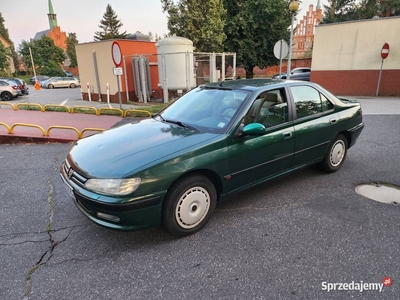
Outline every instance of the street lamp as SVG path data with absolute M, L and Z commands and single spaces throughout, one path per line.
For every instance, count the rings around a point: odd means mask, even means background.
M 294 16 L 299 7 L 298 1 L 294 1 L 296 0 L 292 1 L 291 1 L 289 5 L 289 11 L 290 11 L 292 15 L 291 24 L 290 36 L 289 49 L 289 55 L 287 69 L 287 74 L 286 78 L 289 79 L 290 79 L 291 71 L 291 64 L 292 48 L 293 30 Z

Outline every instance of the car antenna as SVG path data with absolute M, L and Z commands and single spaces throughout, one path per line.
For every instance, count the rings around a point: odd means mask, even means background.
M 218 85 L 221 87 L 222 87 L 222 86 L 225 81 L 223 81 Z

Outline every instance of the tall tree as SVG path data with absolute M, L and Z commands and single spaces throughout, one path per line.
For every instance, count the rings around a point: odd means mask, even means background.
M 102 30 L 95 32 L 94 39 L 96 41 L 112 39 L 125 39 L 128 35 L 126 31 L 122 33 L 119 32 L 119 29 L 124 25 L 118 18 L 117 14 L 112 8 L 109 3 L 106 8 L 106 12 L 104 13 L 103 18 L 98 26 Z
M 175 5 L 173 0 L 161 0 L 163 11 L 168 13 L 168 27 L 170 35 L 176 35 L 190 39 L 198 52 L 219 52 L 223 51 L 226 36 L 224 32 L 225 18 L 225 10 L 223 6 L 223 0 L 179 0 Z
M 0 43 L 0 76 L 9 76 L 8 72 L 7 71 L 9 67 L 10 63 L 10 53 L 9 49 L 5 48 L 1 42 Z
M 8 29 L 6 28 L 4 24 L 5 20 L 0 11 L 0 36 L 2 36 L 7 42 L 11 44 L 11 47 L 7 49 L 7 51 L 9 55 L 12 59 L 15 69 L 18 70 L 18 56 L 16 51 L 15 50 L 14 44 L 10 38 Z
M 4 24 L 5 20 L 0 11 L 0 36 L 2 36 L 6 41 L 12 45 L 13 45 L 13 43 L 10 38 L 8 30 L 5 26 Z
M 288 5 L 289 1 L 281 0 L 274 1 L 264 0 L 248 0 L 244 1 L 230 0 L 224 0 L 224 6 L 227 11 L 227 16 L 225 28 L 227 39 L 225 46 L 226 51 L 236 52 L 237 56 L 237 64 L 243 66 L 246 71 L 246 78 L 253 78 L 253 70 L 255 66 L 261 67 L 274 65 L 278 62 L 273 53 L 273 48 L 276 42 L 281 39 L 288 40 L 289 34 L 288 28 L 291 22 L 291 15 L 288 9 Z
M 22 57 L 27 68 L 32 68 L 32 64 L 29 49 L 31 47 L 33 59 L 37 74 L 41 73 L 39 74 L 54 76 L 63 76 L 63 73 L 61 67 L 62 64 L 66 58 L 63 50 L 55 45 L 53 40 L 47 36 L 42 36 L 40 40 L 37 40 L 29 42 L 23 40 L 19 47 L 19 51 Z
M 76 51 L 75 45 L 79 43 L 78 39 L 77 38 L 76 33 L 69 33 L 67 38 L 66 41 L 67 48 L 66 49 L 67 56 L 69 57 L 70 61 L 70 67 L 74 67 L 78 66 L 77 60 Z

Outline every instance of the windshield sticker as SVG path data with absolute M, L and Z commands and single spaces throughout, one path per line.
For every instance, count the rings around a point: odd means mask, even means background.
M 223 128 L 225 125 L 225 123 L 224 122 L 220 122 L 218 125 L 219 128 Z

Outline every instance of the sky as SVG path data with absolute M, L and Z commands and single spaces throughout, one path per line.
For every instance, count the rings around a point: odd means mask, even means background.
M 167 24 L 167 15 L 162 12 L 161 0 L 52 0 L 54 12 L 57 16 L 58 25 L 67 33 L 76 33 L 79 43 L 89 42 L 93 41 L 94 32 L 98 31 L 100 22 L 106 10 L 107 4 L 110 4 L 123 24 L 119 32 L 135 33 L 139 31 L 145 34 L 151 31 L 153 35 L 163 36 L 168 33 Z M 5 0 L 0 0 L 0 11 L 5 20 L 4 25 L 9 30 L 9 34 L 16 47 L 20 45 L 22 40 L 29 41 L 37 32 L 49 29 L 49 25 L 47 15 L 49 11 L 48 4 L 48 0 L 18 0 L 18 7 Z M 300 6 L 300 10 L 299 20 L 307 12 L 310 4 L 316 5 L 319 0 L 303 0 Z M 321 5 L 327 4 L 327 0 L 322 0 Z

